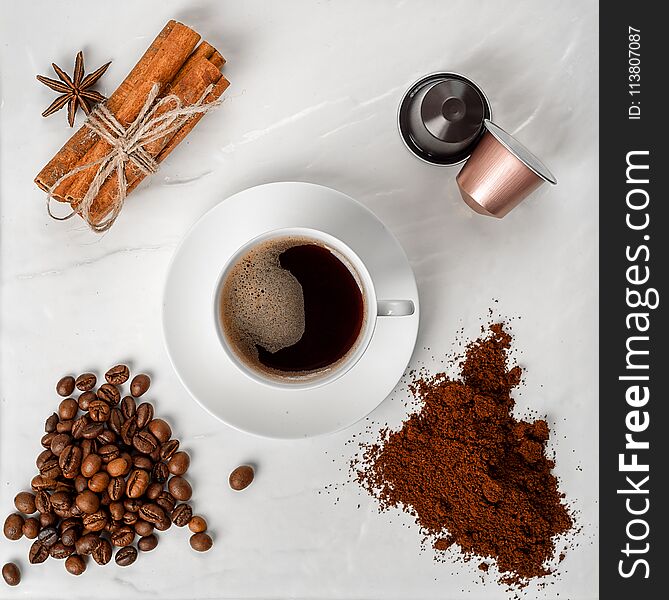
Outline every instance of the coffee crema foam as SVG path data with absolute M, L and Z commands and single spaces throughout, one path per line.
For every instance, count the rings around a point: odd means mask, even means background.
M 272 353 L 296 344 L 302 337 L 305 331 L 305 312 L 302 286 L 294 276 L 280 265 L 279 257 L 285 250 L 302 243 L 314 243 L 310 240 L 292 237 L 265 241 L 250 249 L 230 270 L 223 285 L 220 302 L 221 318 L 223 329 L 230 338 L 232 345 L 245 354 L 245 358 L 255 369 L 259 367 L 257 346 L 261 346 Z

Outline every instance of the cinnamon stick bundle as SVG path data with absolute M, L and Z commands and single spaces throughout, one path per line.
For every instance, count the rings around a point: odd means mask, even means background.
M 159 97 L 175 96 L 186 106 L 196 103 L 210 89 L 201 103 L 206 104 L 216 101 L 230 84 L 220 71 L 226 60 L 206 40 L 198 45 L 201 36 L 185 25 L 172 20 L 165 26 L 127 77 L 106 102 L 106 107 L 123 127 L 127 127 L 138 117 L 154 84 L 159 86 Z M 75 211 L 96 176 L 97 167 L 82 168 L 107 155 L 111 148 L 110 144 L 84 125 L 68 141 L 40 172 L 35 179 L 36 185 L 48 192 L 66 174 L 78 168 L 82 169 L 61 182 L 52 194 L 56 200 L 69 203 Z M 204 114 L 191 115 L 177 130 L 147 144 L 142 149 L 159 164 L 177 146 L 194 127 Z M 111 210 L 119 194 L 117 177 L 109 177 L 102 185 L 89 210 L 90 223 L 99 223 Z M 128 193 L 138 185 L 146 175 L 133 162 L 127 162 L 124 167 Z

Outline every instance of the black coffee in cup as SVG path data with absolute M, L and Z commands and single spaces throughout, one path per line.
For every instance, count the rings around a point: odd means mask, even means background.
M 221 328 L 228 344 L 236 356 L 251 369 L 278 379 L 297 379 L 326 371 L 345 360 L 354 348 L 362 330 L 365 318 L 365 301 L 358 275 L 345 258 L 319 240 L 306 237 L 284 236 L 263 241 L 252 247 L 229 268 L 222 284 L 219 307 Z

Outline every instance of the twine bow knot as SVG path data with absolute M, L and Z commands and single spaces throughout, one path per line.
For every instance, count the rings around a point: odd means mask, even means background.
M 145 175 L 155 174 L 158 170 L 158 162 L 146 150 L 147 145 L 177 131 L 194 115 L 204 113 L 219 105 L 222 100 L 217 100 L 205 104 L 204 100 L 214 87 L 210 84 L 194 104 L 184 106 L 179 98 L 173 94 L 164 97 L 156 102 L 159 92 L 159 85 L 154 83 L 143 106 L 135 120 L 127 128 L 122 125 L 103 103 L 98 104 L 91 112 L 84 125 L 109 144 L 110 150 L 101 158 L 68 171 L 49 188 L 47 194 L 47 210 L 52 219 L 65 220 L 78 213 L 95 233 L 107 231 L 113 224 L 120 213 L 127 196 L 127 181 L 125 173 L 126 163 L 131 162 Z M 55 216 L 51 210 L 51 204 L 55 191 L 64 180 L 97 165 L 97 170 L 91 183 L 76 209 L 64 217 Z M 110 213 L 101 221 L 96 223 L 91 220 L 90 209 L 103 184 L 114 172 L 116 173 L 118 193 L 114 200 Z

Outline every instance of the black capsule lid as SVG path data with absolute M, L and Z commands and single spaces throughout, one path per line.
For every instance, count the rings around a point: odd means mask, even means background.
M 398 124 L 401 136 L 408 149 L 419 158 L 431 164 L 446 166 L 459 164 L 468 158 L 485 131 L 483 124 L 485 119 L 490 119 L 492 113 L 489 101 L 479 86 L 469 79 L 456 73 L 448 72 L 441 72 L 428 75 L 415 82 L 404 95 L 398 111 Z M 416 106 L 416 102 L 420 102 L 420 106 Z

